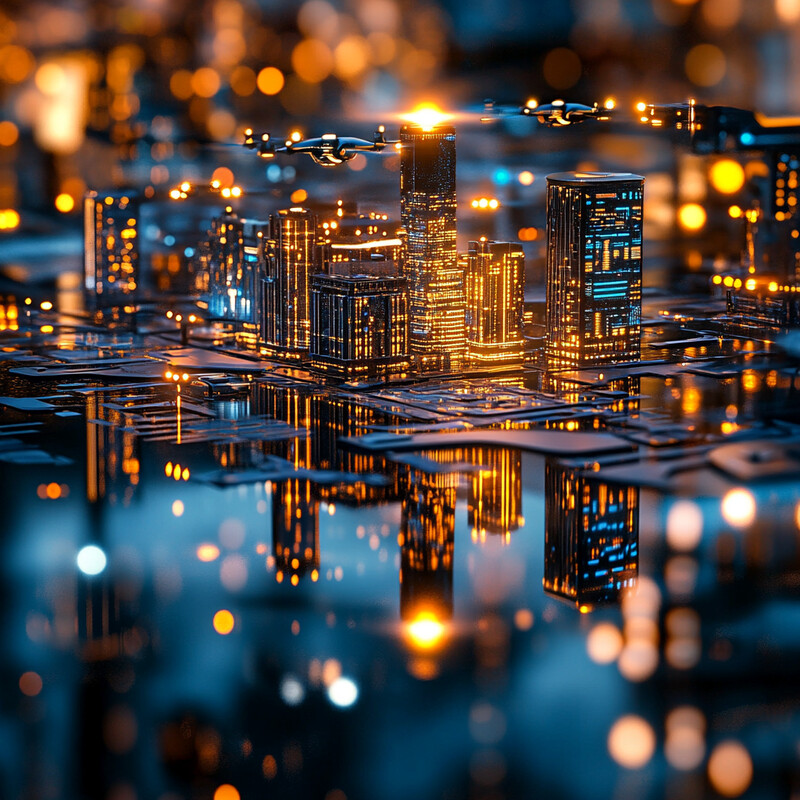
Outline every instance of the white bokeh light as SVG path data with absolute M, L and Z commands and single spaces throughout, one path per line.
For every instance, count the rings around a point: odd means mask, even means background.
M 356 702 L 359 692 L 358 688 L 354 681 L 349 678 L 343 677 L 339 677 L 329 685 L 327 692 L 329 700 L 336 706 L 342 708 L 346 708 L 351 706 Z
M 84 574 L 92 576 L 100 574 L 105 568 L 107 564 L 107 558 L 105 552 L 100 548 L 94 545 L 88 545 L 80 549 L 77 555 L 76 562 L 78 567 Z

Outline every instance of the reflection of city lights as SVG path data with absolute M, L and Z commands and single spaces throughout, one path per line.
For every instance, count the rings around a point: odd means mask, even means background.
M 346 708 L 351 706 L 356 702 L 359 692 L 358 688 L 354 681 L 346 677 L 339 677 L 329 685 L 327 692 L 329 700 L 336 706 L 342 708 Z
M 295 676 L 287 675 L 282 680 L 279 688 L 279 692 L 282 699 L 287 705 L 294 706 L 299 705 L 305 697 L 305 690 L 302 684 Z
M 736 741 L 728 740 L 718 744 L 711 753 L 708 764 L 708 775 L 711 783 L 717 792 L 726 797 L 736 797 L 742 794 L 749 786 L 753 775 L 753 766 L 749 753 L 743 745 Z
M 436 106 L 430 103 L 426 103 L 417 106 L 413 112 L 403 116 L 403 118 L 420 127 L 425 131 L 431 131 L 437 126 L 451 118 L 451 116 L 443 112 Z
M 414 620 L 407 625 L 407 633 L 412 643 L 417 647 L 424 649 L 429 649 L 435 647 L 441 640 L 444 634 L 444 626 L 432 612 L 421 612 Z
M 220 550 L 216 545 L 209 543 L 198 545 L 196 553 L 198 560 L 205 562 L 211 562 L 217 559 L 220 554 Z
M 666 526 L 666 535 L 668 544 L 675 550 L 684 551 L 690 551 L 697 547 L 701 539 L 703 526 L 703 518 L 702 511 L 696 503 L 690 500 L 679 500 L 671 506 L 667 515 Z
M 623 645 L 623 636 L 617 627 L 610 623 L 600 623 L 591 630 L 587 638 L 587 651 L 589 656 L 595 663 L 604 664 L 614 662 L 621 652 Z
M 737 488 L 727 492 L 721 501 L 721 513 L 726 522 L 736 527 L 746 527 L 752 524 L 756 516 L 756 504 L 755 499 L 751 492 L 743 488 Z
M 91 576 L 100 574 L 105 568 L 107 563 L 107 559 L 106 555 L 102 549 L 94 545 L 88 545 L 79 550 L 76 560 L 78 568 L 85 574 Z
M 226 635 L 232 632 L 235 622 L 233 614 L 230 611 L 223 609 L 216 612 L 213 618 L 213 626 L 215 631 L 221 635 Z
M 655 734 L 651 726 L 641 717 L 634 715 L 627 715 L 617 720 L 612 727 L 608 736 L 608 750 L 613 759 L 622 766 L 628 769 L 640 769 L 648 763 L 654 754 L 656 742 Z

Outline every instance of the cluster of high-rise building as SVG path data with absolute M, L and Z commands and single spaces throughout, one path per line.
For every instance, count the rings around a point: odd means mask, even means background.
M 265 220 L 242 219 L 230 206 L 211 222 L 207 239 L 198 250 L 210 319 L 232 324 L 238 345 L 267 357 L 296 362 L 347 380 L 367 380 L 411 373 L 453 373 L 468 369 L 510 369 L 523 365 L 524 253 L 520 244 L 482 239 L 470 242 L 466 253 L 458 255 L 456 237 L 456 135 L 453 126 L 408 124 L 400 129 L 400 227 L 378 213 L 359 215 L 341 201 L 326 214 L 299 207 L 280 210 Z M 561 173 L 547 178 L 547 298 L 545 367 L 554 372 L 640 359 L 643 177 L 608 173 Z M 133 294 L 139 280 L 136 199 L 122 194 L 92 195 L 86 198 L 86 284 L 106 306 Z

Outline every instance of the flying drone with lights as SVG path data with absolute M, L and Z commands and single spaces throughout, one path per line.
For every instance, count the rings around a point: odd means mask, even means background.
M 687 136 L 692 150 L 700 154 L 720 153 L 752 150 L 765 151 L 782 151 L 787 148 L 800 148 L 800 118 L 771 118 L 755 111 L 723 106 L 706 106 L 696 104 L 693 99 L 685 103 L 659 104 L 638 103 L 636 107 L 641 122 L 655 128 L 663 128 L 678 131 Z
M 245 131 L 244 147 L 256 151 L 261 158 L 269 159 L 280 153 L 301 153 L 309 155 L 317 164 L 326 167 L 337 166 L 352 159 L 360 153 L 380 153 L 389 145 L 398 144 L 393 141 L 388 141 L 385 136 L 385 128 L 382 124 L 375 132 L 372 141 L 355 137 L 341 137 L 334 133 L 328 133 L 317 138 L 302 140 L 299 133 L 295 132 L 281 143 L 272 139 L 269 133 L 255 134 L 251 128 Z
M 484 102 L 484 115 L 480 122 L 488 123 L 505 116 L 527 116 L 535 118 L 541 123 L 549 127 L 565 126 L 586 121 L 590 119 L 602 121 L 609 120 L 615 111 L 616 105 L 615 101 L 609 98 L 603 105 L 596 103 L 591 106 L 575 103 L 567 102 L 562 99 L 556 99 L 549 103 L 539 104 L 535 99 L 531 99 L 523 106 L 499 106 L 489 99 Z

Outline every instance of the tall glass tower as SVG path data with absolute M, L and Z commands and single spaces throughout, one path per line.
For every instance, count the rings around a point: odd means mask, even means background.
M 400 129 L 401 155 L 401 222 L 408 235 L 405 273 L 409 282 L 409 348 L 419 371 L 453 370 L 459 367 L 465 355 L 465 301 L 463 272 L 458 263 L 456 237 L 456 171 L 455 128 L 448 125 L 424 126 L 409 124 Z
M 575 172 L 547 176 L 547 325 L 546 358 L 548 370 L 571 369 L 634 361 L 640 359 L 641 318 L 643 177 L 632 174 Z

